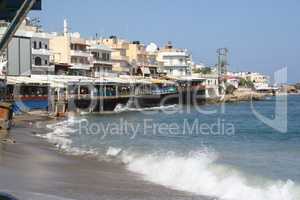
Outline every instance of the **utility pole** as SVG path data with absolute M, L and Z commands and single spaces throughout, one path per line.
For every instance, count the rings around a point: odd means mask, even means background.
M 226 48 L 221 48 L 217 50 L 218 61 L 217 68 L 219 83 L 219 93 L 221 94 L 225 94 L 226 82 L 228 69 L 229 65 L 228 60 L 228 56 L 229 50 Z
M 218 72 L 219 78 L 226 78 L 223 76 L 226 76 L 228 71 L 228 65 L 229 67 L 228 60 L 228 56 L 229 50 L 226 48 L 221 48 L 217 50 L 218 58 Z

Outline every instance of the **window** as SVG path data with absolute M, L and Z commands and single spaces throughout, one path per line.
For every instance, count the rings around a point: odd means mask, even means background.
M 45 65 L 48 65 L 48 60 L 45 60 Z
M 45 49 L 48 49 L 48 45 L 46 43 L 45 45 Z
M 102 53 L 102 60 L 107 61 L 109 60 L 109 55 L 106 53 Z
M 39 49 L 42 49 L 42 42 L 39 42 Z
M 77 58 L 73 57 L 71 59 L 71 63 L 77 63 Z
M 93 56 L 94 59 L 99 60 L 99 53 L 95 52 L 92 52 Z
M 35 65 L 37 66 L 41 66 L 42 64 L 42 59 L 40 57 L 36 57 L 35 60 Z
M 35 40 L 33 44 L 34 45 L 34 49 L 37 49 L 37 42 Z

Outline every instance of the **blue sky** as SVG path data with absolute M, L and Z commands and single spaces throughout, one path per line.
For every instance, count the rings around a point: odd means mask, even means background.
M 175 46 L 188 49 L 193 53 L 193 57 L 196 62 L 203 62 L 209 65 L 216 64 L 216 48 L 227 47 L 230 51 L 230 57 L 231 71 L 257 71 L 271 75 L 277 70 L 285 66 L 288 66 L 288 74 L 290 82 L 300 82 L 300 0 L 294 0 L 169 0 L 54 0 L 43 0 L 43 11 L 39 12 L 34 11 L 30 16 L 40 16 L 45 31 L 62 31 L 64 18 L 68 19 L 72 31 L 81 33 L 88 38 L 93 36 L 97 33 L 102 36 L 116 35 L 131 40 L 139 40 L 145 43 L 153 42 L 162 45 L 171 40 Z

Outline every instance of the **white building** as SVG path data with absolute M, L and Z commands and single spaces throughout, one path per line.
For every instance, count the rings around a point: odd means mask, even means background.
M 202 63 L 197 63 L 199 64 L 194 64 L 193 66 L 193 70 L 201 70 L 207 67 L 206 65 Z
M 235 76 L 252 82 L 254 86 L 255 89 L 258 90 L 262 89 L 269 88 L 269 85 L 270 77 L 267 76 L 259 73 L 257 72 L 232 72 L 228 74 L 234 76 Z
M 46 33 L 42 33 L 40 32 L 36 33 L 24 32 L 26 36 L 31 38 L 32 54 L 32 74 L 44 74 L 42 75 L 49 74 L 54 74 L 55 69 L 53 64 L 52 66 L 51 61 L 53 55 L 49 49 L 49 43 L 50 35 Z
M 204 80 L 205 92 L 205 98 L 210 99 L 214 99 L 220 97 L 219 88 L 219 79 L 217 74 L 193 74 L 191 77 L 193 78 L 202 79 Z
M 239 88 L 240 80 L 238 77 L 232 76 L 227 76 L 227 83 L 228 85 L 232 85 L 233 86 L 237 89 Z
M 92 56 L 91 59 L 90 63 L 92 64 L 92 76 L 97 78 L 98 77 L 108 76 L 112 77 L 113 76 L 117 76 L 117 74 L 115 74 L 112 72 L 113 66 L 112 58 L 111 53 L 112 55 L 112 49 L 109 47 L 105 45 L 99 44 L 94 43 L 96 42 L 90 41 L 88 42 L 90 46 L 88 48 Z
M 162 63 L 162 65 L 160 68 L 160 70 L 170 76 L 180 77 L 181 76 L 186 76 L 191 75 L 191 71 L 192 63 L 191 55 L 187 52 L 187 50 L 173 48 L 172 44 L 169 42 L 164 49 L 159 50 L 157 58 L 158 61 Z
M 32 61 L 31 74 L 44 74 L 42 75 L 50 74 L 54 74 L 54 65 L 51 64 L 51 59 L 53 55 L 51 51 L 49 49 L 49 41 L 51 37 L 51 35 L 47 33 L 43 32 L 36 27 L 32 25 L 28 19 L 26 19 L 22 24 L 19 29 L 15 35 L 19 37 L 25 37 L 30 38 L 31 42 Z M 4 34 L 4 33 L 7 28 L 7 26 L 1 26 L 0 31 L 0 35 Z

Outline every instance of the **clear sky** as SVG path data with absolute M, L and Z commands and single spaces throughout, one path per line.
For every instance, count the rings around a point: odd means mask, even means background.
M 176 47 L 187 48 L 192 52 L 194 61 L 212 65 L 216 63 L 216 48 L 227 47 L 230 51 L 230 57 L 231 71 L 257 71 L 271 75 L 277 70 L 285 66 L 288 66 L 288 79 L 292 82 L 300 82 L 300 0 L 294 0 L 105 0 L 43 0 L 43 11 L 39 12 L 34 11 L 30 16 L 40 16 L 45 31 L 63 31 L 63 19 L 67 18 L 72 31 L 81 32 L 84 37 L 92 37 L 97 33 L 101 36 L 115 35 L 132 40 L 139 40 L 145 43 L 154 42 L 161 46 L 171 40 Z

